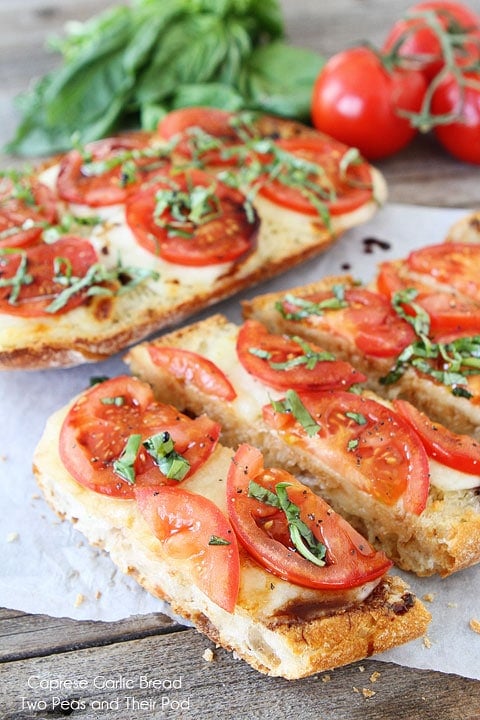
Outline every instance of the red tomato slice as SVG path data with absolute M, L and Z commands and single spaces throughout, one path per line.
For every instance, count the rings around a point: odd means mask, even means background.
M 62 426 L 59 450 L 61 459 L 67 470 L 77 482 L 99 493 L 126 499 L 134 498 L 136 487 L 145 485 L 178 484 L 177 480 L 167 478 L 160 470 L 150 455 L 140 446 L 133 464 L 136 478 L 134 484 L 129 483 L 114 470 L 113 464 L 122 454 L 130 437 L 135 434 L 141 435 L 142 442 L 157 433 L 168 432 L 174 443 L 174 451 L 187 460 L 190 465 L 187 477 L 191 476 L 206 461 L 213 451 L 219 438 L 220 426 L 205 416 L 193 419 L 182 414 L 175 407 L 155 402 L 151 387 L 129 376 L 122 376 L 104 382 L 86 391 L 71 408 Z
M 163 168 L 166 162 L 159 153 L 159 157 L 142 156 L 141 151 L 148 147 L 150 136 L 146 133 L 137 133 L 132 135 L 104 139 L 87 145 L 84 154 L 75 149 L 66 154 L 61 161 L 57 184 L 57 190 L 60 197 L 67 201 L 97 207 L 122 203 L 145 182 Z
M 259 321 L 247 320 L 240 329 L 237 341 L 237 351 L 240 362 L 249 373 L 269 386 L 279 390 L 293 389 L 307 391 L 318 391 L 336 388 L 350 388 L 353 384 L 364 382 L 367 378 L 345 361 L 328 359 L 322 360 L 325 351 L 319 347 L 306 342 L 303 346 L 301 342 L 290 336 L 271 334 Z M 272 367 L 272 363 L 279 364 L 280 368 Z
M 350 588 L 359 586 L 381 577 L 393 565 L 382 552 L 378 552 L 323 500 L 286 471 L 277 469 L 264 469 L 261 451 L 245 444 L 240 446 L 232 461 L 227 480 L 227 497 L 229 517 L 241 543 L 256 561 L 276 575 L 300 586 L 318 589 Z M 274 493 L 277 483 L 289 483 L 287 490 L 288 497 L 299 509 L 301 519 L 319 542 L 326 546 L 326 564 L 321 567 L 306 559 L 296 550 L 290 538 L 286 516 L 282 510 L 248 496 L 250 480 Z
M 290 208 L 298 212 L 314 216 L 319 216 L 319 210 L 312 197 L 333 215 L 350 212 L 372 200 L 372 179 L 369 165 L 365 161 L 350 164 L 346 170 L 342 171 L 340 164 L 349 148 L 335 140 L 323 137 L 301 137 L 277 140 L 275 144 L 281 152 L 291 157 L 294 164 L 298 164 L 302 160 L 318 166 L 318 172 L 302 171 L 302 178 L 294 183 L 296 187 L 292 187 L 292 167 L 285 162 L 281 172 L 272 179 L 266 174 L 260 189 L 260 194 L 277 204 Z M 272 162 L 273 155 L 259 155 L 260 160 L 265 166 Z
M 397 292 L 410 288 L 418 289 L 418 294 L 414 301 L 426 311 L 430 318 L 430 327 L 433 338 L 437 338 L 447 334 L 453 336 L 467 333 L 474 334 L 480 333 L 480 303 L 467 297 L 461 297 L 453 292 L 433 291 L 428 285 L 402 275 L 400 264 L 387 262 L 381 264 L 377 278 L 377 287 L 380 292 L 390 298 Z M 404 304 L 405 311 L 409 312 L 409 304 Z M 414 314 L 414 309 L 410 308 L 412 315 Z
M 10 252 L 0 249 L 0 279 L 8 284 L 0 288 L 0 312 L 25 317 L 34 317 L 51 315 L 47 309 L 60 293 L 66 289 L 65 285 L 55 279 L 55 264 L 60 261 L 63 269 L 69 268 L 72 277 L 82 278 L 98 260 L 96 252 L 89 241 L 80 237 L 66 236 L 51 244 L 40 244 Z M 82 304 L 85 300 L 87 290 L 83 289 L 71 296 L 54 314 L 65 313 Z M 15 278 L 19 283 L 18 297 L 12 301 L 12 295 L 15 291 Z
M 480 301 L 480 276 L 478 270 L 480 266 L 480 245 L 473 243 L 450 242 L 432 245 L 411 252 L 406 261 L 410 270 L 428 275 L 436 281 L 454 288 L 458 291 L 476 299 Z
M 216 505 L 207 498 L 177 487 L 160 486 L 146 487 L 135 488 L 135 495 L 139 509 L 156 536 L 162 543 L 163 550 L 188 577 L 213 602 L 228 612 L 234 611 L 239 589 L 240 573 L 240 563 L 237 539 L 229 521 Z
M 236 393 L 232 385 L 221 369 L 210 360 L 194 352 L 174 347 L 155 345 L 148 345 L 148 352 L 153 362 L 187 384 L 192 385 L 202 392 L 224 400 L 232 401 L 236 398 Z
M 234 145 L 243 144 L 232 122 L 235 117 L 234 113 L 211 107 L 189 107 L 172 111 L 163 118 L 158 125 L 157 132 L 163 139 L 177 141 L 174 147 L 174 152 L 186 158 L 198 160 L 203 166 L 210 165 L 234 165 L 239 161 L 234 157 L 230 157 L 224 151 Z M 209 142 L 202 141 L 202 134 L 210 135 Z
M 255 249 L 259 220 L 255 213 L 251 222 L 244 208 L 244 197 L 201 171 L 192 170 L 184 173 L 173 172 L 163 181 L 159 179 L 153 185 L 130 198 L 126 204 L 126 219 L 138 243 L 148 251 L 169 262 L 189 266 L 205 266 L 236 261 Z M 203 219 L 193 221 L 188 203 L 192 205 L 193 214 L 194 193 L 203 187 L 213 191 L 205 205 L 205 215 Z M 158 194 L 161 190 L 171 192 L 169 206 L 158 212 Z M 175 207 L 178 196 L 183 194 L 189 199 Z
M 57 222 L 56 196 L 46 185 L 26 176 L 14 181 L 7 176 L 1 178 L 0 174 L 0 247 L 26 247 L 33 244 L 39 240 L 45 226 Z
M 333 309 L 324 308 L 319 314 L 313 312 L 309 315 L 302 308 L 302 318 L 300 322 L 331 331 L 343 337 L 349 338 L 365 355 L 375 357 L 396 357 L 403 349 L 414 341 L 416 337 L 412 327 L 394 311 L 389 301 L 382 294 L 373 292 L 363 288 L 346 288 L 344 296 L 347 306 Z M 315 305 L 334 298 L 333 290 L 309 294 L 301 298 Z M 282 304 L 284 312 L 294 315 L 299 312 L 299 306 L 286 300 Z
M 408 402 L 403 400 L 393 400 L 395 409 L 410 425 L 419 435 L 429 456 L 441 463 L 451 468 L 474 475 L 480 475 L 480 444 L 472 437 L 468 435 L 458 434 L 452 432 L 440 423 L 434 422 L 426 415 Z
M 335 469 L 344 475 L 346 482 L 355 484 L 359 489 L 371 495 L 386 505 L 393 505 L 400 501 L 407 512 L 419 514 L 424 510 L 429 490 L 429 470 L 426 452 L 418 436 L 404 419 L 389 408 L 371 399 L 346 392 L 335 391 L 314 395 L 302 395 L 301 400 L 309 413 L 319 426 L 318 433 L 310 437 L 292 413 L 275 412 L 271 405 L 264 406 L 263 412 L 266 422 L 277 429 L 287 442 L 301 443 L 304 448 L 325 462 L 330 462 Z

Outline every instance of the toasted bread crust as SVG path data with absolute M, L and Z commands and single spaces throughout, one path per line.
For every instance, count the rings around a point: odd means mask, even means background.
M 328 601 L 322 612 L 325 593 L 320 593 L 320 605 L 311 618 L 287 609 L 280 615 L 268 611 L 256 594 L 247 594 L 248 582 L 241 593 L 234 613 L 228 613 L 217 606 L 192 584 L 191 579 L 178 569 L 178 565 L 163 555 L 161 545 L 147 526 L 133 501 L 120 500 L 97 494 L 79 485 L 67 473 L 58 457 L 58 436 L 65 409 L 51 417 L 35 453 L 34 470 L 38 483 L 49 503 L 61 518 L 70 520 L 87 537 L 91 544 L 106 549 L 120 569 L 131 576 L 156 597 L 167 600 L 174 611 L 193 623 L 198 629 L 220 645 L 235 652 L 261 673 L 295 679 L 361 659 L 421 636 L 425 631 L 430 617 L 423 605 L 415 598 L 402 580 L 396 577 L 385 576 L 364 601 L 342 607 L 338 600 L 329 608 Z M 205 471 L 216 478 L 224 460 L 231 457 L 232 452 L 222 447 Z M 274 585 L 284 583 L 263 571 L 270 594 Z M 242 572 L 252 571 L 252 562 L 242 556 Z M 307 598 L 314 599 L 316 590 L 307 592 Z M 299 589 L 301 601 L 306 591 Z

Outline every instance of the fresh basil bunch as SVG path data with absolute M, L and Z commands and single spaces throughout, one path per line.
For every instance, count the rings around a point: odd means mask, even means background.
M 49 46 L 63 57 L 60 66 L 36 82 L 34 86 L 17 99 L 21 120 L 15 136 L 6 148 L 8 152 L 26 156 L 44 155 L 69 149 L 74 142 L 86 143 L 127 127 L 152 129 L 163 114 L 175 108 L 198 105 L 214 106 L 230 110 L 253 109 L 304 120 L 309 119 L 311 94 L 314 81 L 323 63 L 322 57 L 311 51 L 291 46 L 284 41 L 284 25 L 278 0 L 132 0 L 130 5 L 115 6 L 83 23 L 69 23 L 65 38 L 52 40 Z

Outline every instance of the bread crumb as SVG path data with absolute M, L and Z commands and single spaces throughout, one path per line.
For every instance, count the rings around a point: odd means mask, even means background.
M 359 694 L 362 694 L 365 699 L 367 699 L 373 697 L 376 693 L 376 692 L 368 688 L 362 688 L 361 690 L 354 686 L 353 687 L 353 691 Z
M 370 675 L 370 678 L 369 678 L 372 683 L 374 683 L 380 678 L 381 674 L 380 672 L 376 671 Z
M 206 662 L 212 662 L 214 659 L 214 654 L 211 648 L 206 648 L 202 656 L 203 658 Z
M 7 459 L 7 455 L 5 454 L 0 454 L 0 460 L 1 462 L 5 462 Z
M 423 644 L 427 649 L 431 648 L 432 644 L 431 640 L 427 637 L 429 636 L 424 636 L 423 639 Z
M 434 593 L 427 593 L 425 594 L 424 594 L 422 599 L 427 602 L 433 602 L 435 597 Z
M 17 532 L 12 532 L 8 534 L 6 540 L 9 544 L 10 543 L 14 542 L 19 539 L 19 533 Z
M 97 590 L 95 594 L 95 599 L 98 600 L 102 597 L 102 592 L 99 590 Z
M 324 674 L 326 675 L 322 675 L 321 680 L 325 683 L 330 682 L 331 678 L 332 677 L 328 674 Z
M 480 634 L 480 620 L 473 618 L 470 621 L 469 625 L 471 629 L 475 632 Z
M 38 500 L 42 497 L 37 493 L 35 493 L 31 495 L 31 499 L 34 500 Z
M 86 598 L 85 597 L 83 594 L 79 593 L 76 598 L 74 604 L 75 607 L 78 607 L 82 605 Z

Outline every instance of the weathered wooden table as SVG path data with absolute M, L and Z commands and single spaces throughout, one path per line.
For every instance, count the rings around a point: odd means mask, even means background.
M 215 651 L 212 663 L 203 659 L 204 650 L 212 646 L 207 639 L 159 614 L 137 617 L 114 623 L 79 622 L 24 614 L 8 608 L 0 612 L 0 675 L 1 679 L 0 712 L 1 720 L 25 720 L 29 718 L 73 717 L 95 719 L 147 720 L 166 717 L 235 719 L 247 720 L 290 717 L 306 720 L 376 719 L 381 720 L 471 720 L 480 718 L 480 683 L 452 675 L 416 670 L 370 660 L 304 680 L 293 682 L 263 677 L 224 651 Z M 16 120 L 11 98 L 27 86 L 29 79 L 48 70 L 57 60 L 44 50 L 46 36 L 61 29 L 66 19 L 83 19 L 111 4 L 103 0 L 0 0 L 0 145 L 12 135 Z M 314 48 L 328 56 L 363 39 L 379 44 L 393 20 L 411 4 L 403 0 L 282 0 L 290 40 L 296 44 Z M 431 137 L 421 137 L 402 153 L 378 164 L 386 176 L 391 202 L 469 208 L 479 207 L 479 168 L 457 162 L 445 154 Z M 12 165 L 12 159 L 1 155 L 0 166 Z M 480 13 L 480 0 L 472 0 L 470 6 Z M 52 709 L 52 696 L 64 700 Z

